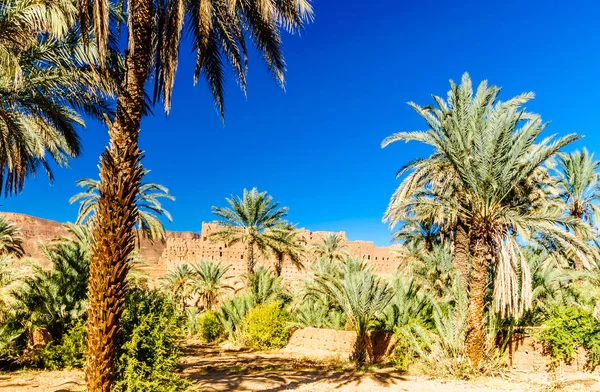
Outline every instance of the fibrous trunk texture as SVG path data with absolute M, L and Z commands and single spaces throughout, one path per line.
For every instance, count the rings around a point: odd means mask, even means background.
M 87 341 L 88 349 L 86 369 L 86 379 L 89 392 L 111 392 L 115 352 L 119 336 L 119 320 L 122 312 L 125 295 L 125 281 L 128 270 L 128 259 L 135 246 L 134 226 L 137 214 L 135 200 L 142 175 L 140 161 L 141 156 L 138 146 L 138 136 L 144 103 L 144 88 L 150 64 L 152 25 L 152 2 L 147 0 L 129 0 L 130 22 L 130 45 L 126 54 L 125 73 L 118 99 L 114 123 L 109 127 L 110 145 L 100 158 L 100 195 L 93 230 L 90 264 L 89 296 L 90 304 L 87 323 Z
M 254 273 L 255 262 L 254 247 L 254 243 L 252 242 L 248 244 L 247 257 L 247 272 L 249 280 L 253 275 Z
M 275 265 L 275 272 L 276 276 L 280 277 L 281 276 L 282 268 L 284 260 L 284 256 L 277 256 L 276 262 Z
M 466 346 L 467 354 L 473 366 L 477 368 L 480 364 L 484 353 L 486 337 L 486 332 L 484 316 L 485 302 L 485 295 L 488 282 L 488 275 L 491 262 L 491 253 L 487 244 L 482 240 L 478 240 L 473 243 L 472 249 L 471 268 L 469 283 L 469 303 L 466 324 L 467 328 L 466 335 Z
M 460 277 L 462 289 L 464 290 L 468 290 L 469 275 L 468 277 L 469 269 L 469 235 L 468 230 L 464 222 L 458 220 L 456 228 L 454 242 L 454 254 L 455 260 Z

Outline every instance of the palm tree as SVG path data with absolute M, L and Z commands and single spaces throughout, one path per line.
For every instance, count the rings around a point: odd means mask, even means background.
M 212 212 L 222 220 L 218 221 L 219 229 L 209 235 L 211 241 L 224 241 L 228 247 L 239 242 L 245 244 L 247 250 L 246 257 L 248 278 L 253 275 L 256 262 L 257 252 L 266 257 L 280 242 L 280 238 L 274 230 L 287 214 L 287 207 L 280 207 L 267 192 L 259 192 L 255 187 L 249 191 L 244 189 L 242 197 L 232 196 L 226 200 L 230 207 L 223 208 L 213 207 Z
M 347 318 L 347 329 L 357 331 L 357 337 L 354 358 L 359 364 L 364 363 L 368 355 L 372 360 L 372 356 L 369 352 L 368 332 L 375 324 L 378 318 L 391 300 L 393 295 L 393 290 L 389 284 L 376 276 L 372 271 L 361 269 L 354 271 L 348 271 L 339 278 L 328 274 L 315 276 L 314 283 L 310 288 L 313 294 L 324 295 L 330 298 L 343 310 Z
M 224 282 L 231 277 L 226 275 L 230 267 L 216 264 L 209 260 L 200 263 L 192 265 L 192 269 L 193 275 L 191 284 L 193 293 L 199 296 L 198 300 L 203 303 L 204 308 L 211 310 L 215 309 L 224 293 L 224 292 L 233 290 L 233 288 Z
M 342 236 L 338 233 L 329 233 L 323 238 L 321 242 L 315 243 L 312 247 L 312 253 L 318 258 L 323 258 L 333 262 L 334 260 L 341 261 L 347 256 L 348 256 L 348 252 Z
M 92 46 L 85 50 L 79 33 L 74 26 L 75 8 L 72 1 L 41 2 L 30 0 L 3 1 L 0 10 L 0 154 L 0 185 L 6 194 L 19 193 L 24 187 L 25 179 L 41 170 L 46 172 L 49 179 L 53 180 L 51 160 L 59 166 L 67 166 L 70 158 L 78 156 L 81 150 L 77 128 L 86 125 L 79 113 L 84 113 L 90 117 L 104 121 L 111 111 L 106 99 L 114 92 L 115 85 L 113 77 L 117 72 L 119 58 L 111 54 L 111 63 L 107 63 L 103 71 L 93 71 L 89 65 L 100 65 L 96 49 Z
M 300 235 L 300 231 L 295 228 L 292 224 L 286 223 L 281 223 L 272 231 L 276 239 L 272 248 L 275 258 L 275 273 L 277 277 L 281 276 L 282 268 L 286 258 L 299 270 L 303 269 L 302 257 L 304 253 L 304 247 Z
M 556 188 L 558 198 L 564 202 L 570 216 L 582 222 L 587 222 L 596 229 L 600 215 L 600 209 L 597 204 L 600 199 L 600 173 L 598 170 L 600 166 L 600 161 L 594 159 L 594 155 L 589 153 L 585 148 L 581 151 L 575 151 L 569 154 L 563 153 L 558 154 L 556 160 L 549 165 L 553 175 L 553 184 Z M 576 270 L 580 270 L 583 268 L 582 259 L 576 256 L 574 258 Z M 588 238 L 582 238 L 582 233 L 576 230 L 575 234 L 584 240 Z M 585 267 L 590 268 L 590 264 Z
M 170 200 L 175 200 L 175 197 L 169 194 L 169 189 L 157 183 L 141 183 L 136 198 L 137 214 L 137 218 L 135 227 L 138 233 L 142 233 L 148 240 L 165 242 L 165 229 L 159 217 L 164 216 L 171 222 L 172 218 L 169 212 L 163 208 L 159 199 L 164 198 Z M 100 181 L 88 178 L 79 180 L 75 183 L 79 186 L 85 188 L 85 191 L 74 196 L 70 199 L 70 203 L 80 202 L 78 217 L 76 223 L 83 224 L 88 221 L 95 213 L 98 206 Z M 143 176 L 147 175 L 151 171 L 147 170 L 143 170 Z M 140 245 L 140 239 L 138 236 L 138 248 Z
M 225 0 L 212 0 L 199 2 L 139 0 L 132 0 L 127 3 L 127 26 L 128 45 L 125 57 L 125 71 L 117 101 L 115 120 L 109 127 L 110 145 L 101 157 L 100 174 L 101 183 L 92 253 L 89 320 L 93 327 L 88 332 L 88 349 L 90 357 L 86 372 L 89 392 L 109 391 L 111 387 L 112 367 L 124 294 L 124 279 L 127 272 L 126 259 L 134 248 L 135 198 L 141 178 L 141 154 L 137 143 L 146 94 L 145 85 L 154 69 L 154 100 L 163 99 L 166 112 L 170 107 L 172 90 L 176 71 L 183 24 L 187 20 L 196 56 L 195 81 L 202 75 L 206 79 L 220 113 L 224 117 L 224 100 L 225 64 L 229 63 L 243 90 L 246 85 L 247 53 L 246 36 L 250 37 L 275 79 L 282 84 L 284 80 L 285 64 L 282 53 L 280 27 L 292 32 L 303 28 L 305 22 L 313 16 L 309 0 L 285 0 L 267 3 L 254 0 L 229 1 Z M 83 0 L 78 2 L 80 14 L 79 19 L 85 33 L 93 23 L 94 35 L 99 48 L 100 59 L 104 59 L 109 33 L 109 0 Z
M 19 229 L 13 224 L 8 221 L 4 216 L 0 216 L 0 255 L 3 256 L 14 255 L 21 258 L 24 254 L 23 243 Z
M 186 301 L 191 298 L 193 291 L 194 269 L 188 264 L 178 264 L 175 269 L 166 275 L 161 280 L 161 285 L 162 289 L 169 293 L 181 303 L 182 311 L 185 311 L 186 305 Z
M 578 138 L 572 134 L 558 139 L 550 137 L 537 142 L 538 137 L 546 126 L 538 116 L 523 111 L 521 106 L 534 97 L 532 93 L 522 94 L 505 102 L 497 101 L 499 89 L 495 87 L 488 88 L 485 82 L 480 85 L 474 98 L 469 76 L 465 74 L 459 87 L 452 83 L 447 102 L 434 96 L 438 108 L 410 104 L 426 120 L 429 130 L 399 133 L 387 139 L 385 143 L 414 140 L 433 146 L 435 159 L 452 168 L 450 173 L 461 189 L 460 198 L 448 198 L 445 189 L 430 188 L 428 197 L 425 189 L 415 198 L 406 199 L 400 194 L 392 201 L 402 217 L 407 207 L 424 208 L 433 204 L 441 205 L 469 226 L 471 264 L 468 314 L 467 319 L 467 352 L 474 366 L 478 366 L 483 355 L 485 335 L 484 311 L 486 307 L 486 294 L 490 272 L 494 270 L 494 309 L 503 315 L 509 314 L 517 317 L 531 306 L 531 281 L 529 269 L 521 252 L 517 238 L 536 242 L 537 237 L 553 238 L 560 246 L 590 255 L 589 249 L 564 227 L 573 228 L 579 223 L 561 214 L 560 206 L 549 198 L 546 191 L 547 177 L 543 165 L 563 147 Z M 466 126 L 457 126 L 458 104 L 465 108 L 469 106 L 478 107 L 483 113 L 465 122 Z

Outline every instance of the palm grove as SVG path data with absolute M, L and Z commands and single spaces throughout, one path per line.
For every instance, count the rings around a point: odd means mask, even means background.
M 78 183 L 86 189 L 72 201 L 81 201 L 79 224 L 88 221 L 88 225 L 69 227 L 75 239 L 62 239 L 44 249 L 55 268 L 50 272 L 3 257 L 0 272 L 3 309 L 9 309 L 2 328 L 14 332 L 5 346 L 11 356 L 16 343 L 25 339 L 29 327 L 16 320 L 48 321 L 36 304 L 53 303 L 57 310 L 56 323 L 45 325 L 59 339 L 82 342 L 80 319 L 86 319 L 86 378 L 89 391 L 109 391 L 123 380 L 120 370 L 136 351 L 124 338 L 131 337 L 141 318 L 160 312 L 165 332 L 185 314 L 190 328 L 199 319 L 188 306 L 205 311 L 200 317 L 213 338 L 221 328 L 233 341 L 242 334 L 259 348 L 269 344 L 252 335 L 254 322 L 264 316 L 273 317 L 271 325 L 282 325 L 271 341 L 281 343 L 290 327 L 311 326 L 355 330 L 359 336 L 355 359 L 361 363 L 370 356 L 366 333 L 377 329 L 396 333 L 401 339 L 400 350 L 437 364 L 458 361 L 456 353 L 465 351 L 473 368 L 489 367 L 487 352 L 490 336 L 501 331 L 491 326 L 526 326 L 566 314 L 558 310 L 560 303 L 586 310 L 597 297 L 596 234 L 599 163 L 585 150 L 568 154 L 560 151 L 580 137 L 540 136 L 547 124 L 523 107 L 534 96 L 529 92 L 501 102 L 498 88 L 482 82 L 474 92 L 467 74 L 458 86 L 453 83 L 446 99 L 433 95 L 434 106 L 411 105 L 425 121 L 427 130 L 397 133 L 384 140 L 384 146 L 399 141 L 417 141 L 433 147 L 433 154 L 407 164 L 398 172 L 403 181 L 393 195 L 384 218 L 392 227 L 399 226 L 393 236 L 403 244 L 399 272 L 390 279 L 379 278 L 365 262 L 352 256 L 334 234 L 307 250 L 294 225 L 284 220 L 288 212 L 266 193 L 253 189 L 227 199 L 228 207 L 212 209 L 222 227 L 210 239 L 247 245 L 245 291 L 238 296 L 227 283 L 228 268 L 207 262 L 177 268 L 161 282 L 177 305 L 169 308 L 168 300 L 155 293 L 140 301 L 142 282 L 135 276 L 137 232 L 153 240 L 165 239 L 158 215 L 170 217 L 157 200 L 172 197 L 159 184 L 145 183 L 138 142 L 140 120 L 158 100 L 169 112 L 182 32 L 188 30 L 195 53 L 195 80 L 205 78 L 220 114 L 224 116 L 223 88 L 228 64 L 245 92 L 247 63 L 247 38 L 258 49 L 277 82 L 284 84 L 285 63 L 281 51 L 281 30 L 298 31 L 313 17 L 310 3 L 305 0 L 260 1 L 256 0 L 195 2 L 138 0 L 113 4 L 106 0 L 84 1 L 3 0 L 0 9 L 0 180 L 6 195 L 20 193 L 28 177 L 44 170 L 52 180 L 51 159 L 63 167 L 82 150 L 76 127 L 84 125 L 83 115 L 106 123 L 111 141 L 100 160 L 100 180 L 86 179 Z M 301 269 L 310 258 L 312 274 L 299 292 L 289 292 L 279 276 L 286 261 Z M 19 256 L 23 253 L 14 228 L 2 221 L 2 254 Z M 274 274 L 255 263 L 261 255 L 276 259 Z M 59 293 L 75 284 L 78 295 L 63 304 Z M 127 35 L 127 49 L 121 51 L 118 45 L 121 30 Z M 81 277 L 89 277 L 89 284 L 81 285 Z M 429 339 L 434 332 L 442 340 Z

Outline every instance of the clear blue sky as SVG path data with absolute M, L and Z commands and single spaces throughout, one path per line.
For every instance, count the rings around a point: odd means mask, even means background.
M 501 96 L 505 99 L 524 91 L 535 91 L 536 99 L 527 107 L 552 122 L 546 133 L 576 132 L 587 135 L 576 147 L 586 146 L 600 158 L 600 125 L 598 121 L 600 89 L 600 5 L 595 1 L 474 1 L 314 0 L 315 22 L 300 36 L 286 36 L 284 46 L 288 67 L 286 92 L 278 88 L 255 54 L 250 58 L 247 100 L 232 79 L 228 82 L 226 122 L 222 125 L 204 85 L 192 86 L 192 57 L 184 47 L 177 77 L 171 114 L 167 118 L 159 107 L 142 123 L 141 146 L 146 153 L 145 166 L 151 170 L 148 180 L 166 185 L 178 200 L 164 203 L 175 219 L 166 229 L 181 231 L 199 231 L 201 222 L 212 220 L 211 205 L 223 205 L 226 197 L 254 186 L 270 192 L 274 198 L 290 208 L 289 219 L 311 230 L 345 230 L 350 239 L 374 240 L 379 246 L 390 243 L 390 232 L 380 220 L 397 182 L 395 172 L 404 163 L 429 151 L 418 144 L 404 144 L 380 149 L 380 141 L 396 131 L 424 128 L 418 116 L 405 105 L 408 100 L 428 105 L 431 93 L 446 95 L 449 79 L 458 80 L 466 70 L 477 84 L 482 78 L 503 87 Z M 84 154 L 67 169 L 58 169 L 53 187 L 43 176 L 28 182 L 22 195 L 2 200 L 2 209 L 62 221 L 74 221 L 78 207 L 68 205 L 68 198 L 78 191 L 73 181 L 83 177 L 97 177 L 98 157 L 107 141 L 106 129 L 95 122 L 82 131 Z

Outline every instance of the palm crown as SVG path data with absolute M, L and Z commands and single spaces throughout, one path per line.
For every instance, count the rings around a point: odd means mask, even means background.
M 137 229 L 143 233 L 143 235 L 151 241 L 165 241 L 165 230 L 159 216 L 165 216 L 169 222 L 172 221 L 171 215 L 162 205 L 159 199 L 176 200 L 173 196 L 169 194 L 169 189 L 157 183 L 141 183 L 136 197 L 137 215 Z M 100 181 L 92 179 L 81 179 L 76 182 L 78 186 L 85 188 L 85 191 L 74 196 L 70 199 L 70 203 L 80 202 L 77 224 L 82 224 L 88 221 L 95 213 L 98 202 Z M 149 174 L 149 170 L 144 170 L 143 175 Z
M 213 207 L 213 213 L 222 219 L 215 223 L 219 223 L 219 229 L 210 235 L 211 241 L 225 241 L 228 246 L 240 242 L 244 243 L 247 247 L 247 255 L 248 275 L 250 276 L 254 273 L 255 257 L 255 249 L 265 257 L 281 240 L 273 229 L 277 227 L 287 215 L 288 209 L 279 205 L 267 192 L 259 192 L 255 187 L 249 191 L 244 189 L 242 197 L 232 196 L 226 200 L 230 207 L 223 208 Z

